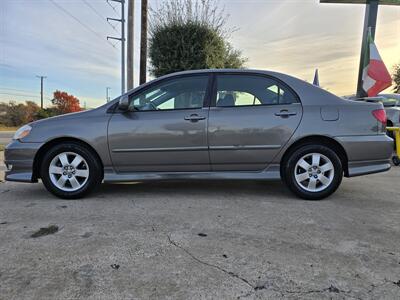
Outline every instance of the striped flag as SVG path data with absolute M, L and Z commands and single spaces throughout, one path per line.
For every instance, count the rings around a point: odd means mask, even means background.
M 390 74 L 387 69 L 384 63 L 372 38 L 370 27 L 367 40 L 367 45 L 363 60 L 364 66 L 362 79 L 363 81 L 363 89 L 368 95 L 368 97 L 374 97 L 380 92 L 384 90 L 392 85 L 392 80 Z

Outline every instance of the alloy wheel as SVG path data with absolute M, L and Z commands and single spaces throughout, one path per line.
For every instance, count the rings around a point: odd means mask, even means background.
M 84 158 L 80 155 L 76 153 L 72 152 L 62 152 L 54 157 L 51 162 L 49 166 L 49 175 L 52 183 L 59 189 L 63 191 L 71 192 L 76 191 L 83 187 L 88 180 L 89 176 L 89 168 L 88 164 Z
M 319 192 L 324 190 L 329 187 L 332 182 L 334 178 L 334 174 L 335 170 L 332 161 L 327 157 L 319 153 L 309 153 L 300 158 L 296 164 L 294 169 L 294 173 L 295 179 L 298 185 L 303 189 L 310 192 Z

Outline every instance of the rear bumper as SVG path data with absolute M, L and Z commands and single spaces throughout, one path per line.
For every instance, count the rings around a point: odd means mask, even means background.
M 391 167 L 390 161 L 393 154 L 394 148 L 393 140 L 386 135 L 382 134 L 381 135 L 361 136 L 355 136 L 335 137 L 342 145 L 347 153 L 348 161 L 348 171 L 346 175 L 349 177 L 364 175 L 388 171 Z
M 36 182 L 37 180 L 33 175 L 33 165 L 35 156 L 37 152 L 42 145 L 42 143 L 23 143 L 14 140 L 7 145 L 4 152 L 5 164 L 7 169 L 5 173 L 5 180 L 9 181 L 26 182 Z
M 352 177 L 371 174 L 383 172 L 390 170 L 391 166 L 390 160 L 383 160 L 381 161 L 367 161 L 353 162 L 349 162 L 348 168 L 348 172 L 347 177 Z

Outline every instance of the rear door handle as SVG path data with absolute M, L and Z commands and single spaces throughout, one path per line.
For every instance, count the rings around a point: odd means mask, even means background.
M 287 110 L 282 110 L 279 112 L 275 113 L 275 116 L 279 116 L 283 118 L 286 118 L 290 116 L 294 116 L 298 114 L 295 112 L 290 112 Z
M 197 121 L 206 119 L 206 117 L 196 114 L 192 114 L 183 118 L 185 119 L 185 120 L 193 122 L 197 122 Z

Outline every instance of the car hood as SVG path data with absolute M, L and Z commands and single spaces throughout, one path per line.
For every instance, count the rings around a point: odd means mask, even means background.
M 67 137 L 75 138 L 83 140 L 87 140 L 94 136 L 99 135 L 104 136 L 107 131 L 108 118 L 112 115 L 108 115 L 103 108 L 99 108 L 91 110 L 57 116 L 36 121 L 29 124 L 32 128 L 31 133 L 20 141 L 22 142 L 45 142 L 54 138 Z
M 29 125 L 33 126 L 37 125 L 41 125 L 45 123 L 50 123 L 56 121 L 60 121 L 64 119 L 64 120 L 78 118 L 84 118 L 89 115 L 90 115 L 91 111 L 79 111 L 81 112 L 77 112 L 60 115 L 47 118 L 35 121 L 30 123 Z

